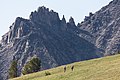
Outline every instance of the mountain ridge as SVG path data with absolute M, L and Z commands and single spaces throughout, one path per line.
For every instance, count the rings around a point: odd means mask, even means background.
M 73 18 L 71 17 L 67 23 L 64 14 L 62 19 L 60 20 L 58 13 L 43 6 L 39 7 L 37 11 L 31 12 L 30 17 L 29 19 L 25 19 L 20 17 L 17 17 L 15 21 L 10 27 L 9 31 L 4 35 L 3 34 L 2 39 L 0 45 L 0 64 L 2 65 L 0 68 L 0 73 L 1 79 L 6 80 L 8 77 L 8 70 L 10 66 L 11 61 L 13 60 L 17 60 L 18 62 L 18 76 L 20 76 L 23 67 L 32 57 L 36 56 L 40 58 L 42 63 L 42 70 L 51 68 L 66 64 L 72 63 L 73 62 L 85 60 L 102 57 L 108 55 L 112 55 L 116 53 L 116 52 L 120 50 L 120 40 L 119 33 L 120 35 L 119 18 L 119 13 L 120 7 L 119 0 L 112 0 L 108 5 L 104 7 L 99 11 L 93 14 L 91 12 L 90 15 L 85 17 L 84 21 L 80 23 L 76 26 Z
M 97 12 L 94 15 L 86 17 L 86 18 L 83 23 L 85 23 L 80 25 L 82 25 L 81 28 L 81 29 L 85 29 L 83 30 L 90 32 L 93 36 L 94 34 L 95 40 L 95 45 L 102 50 L 104 51 L 102 52 L 106 55 L 113 54 L 116 52 L 117 52 L 117 50 L 120 50 L 119 37 L 120 32 L 119 21 L 119 17 L 120 17 L 119 13 L 119 9 L 120 3 L 119 5 L 119 0 L 114 0 L 112 1 L 106 6 L 102 8 Z M 118 46 L 118 48 L 115 48 L 116 50 L 114 50 L 114 52 L 112 47 L 115 47 Z
M 77 61 L 90 59 L 99 57 L 95 52 L 96 49 L 95 46 L 77 35 L 78 32 L 82 31 L 75 25 L 74 20 L 71 16 L 70 20 L 67 23 L 64 17 L 64 15 L 62 20 L 59 19 L 58 13 L 54 12 L 53 10 L 49 11 L 48 8 L 43 7 L 39 7 L 38 10 L 39 11 L 32 12 L 30 16 L 30 19 L 24 19 L 20 17 L 17 17 L 15 21 L 10 28 L 9 32 L 2 36 L 1 49 L 0 53 L 1 57 L 1 65 L 3 62 L 3 66 L 0 68 L 1 74 L 1 75 L 6 78 L 4 79 L 9 78 L 4 76 L 8 76 L 8 66 L 10 66 L 10 62 L 13 60 L 17 60 L 18 62 L 18 76 L 20 76 L 23 67 L 31 57 L 36 56 L 40 58 L 42 63 L 42 69 L 46 69 L 51 68 L 62 65 L 70 63 Z

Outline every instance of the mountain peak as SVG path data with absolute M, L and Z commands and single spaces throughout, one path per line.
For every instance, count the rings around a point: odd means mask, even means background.
M 43 11 L 49 11 L 49 8 L 44 7 L 46 6 L 42 6 L 38 8 L 38 12 L 43 12 L 41 11 L 45 12 Z
M 61 21 L 64 23 L 66 23 L 66 20 L 64 14 Z
M 55 24 L 56 24 L 56 22 L 60 21 L 58 13 L 53 11 L 54 10 L 48 10 L 50 9 L 43 6 L 41 7 L 39 7 L 37 11 L 31 12 L 30 19 L 32 21 L 40 23 L 46 23 L 50 25 Z
M 76 26 L 73 18 L 71 16 L 68 23 L 67 24 L 64 15 L 63 16 L 62 20 L 59 19 L 59 17 L 58 13 L 43 6 L 38 8 L 37 10 L 31 13 L 30 18 L 29 20 L 18 17 L 10 28 L 10 30 L 4 35 L 3 35 L 0 47 L 0 65 L 1 63 L 0 72 L 0 80 L 6 80 L 8 75 L 8 69 L 11 63 L 14 59 L 18 60 L 18 76 L 20 76 L 22 69 L 29 59 L 36 55 L 38 57 L 41 59 L 42 66 L 42 70 L 45 69 L 51 68 L 62 65 L 78 61 L 86 60 L 106 56 L 104 55 L 108 55 L 115 54 L 120 48 L 120 7 L 117 5 L 111 3 L 114 3 L 119 4 L 119 0 L 114 0 L 114 1 L 94 14 L 90 13 L 90 15 L 86 17 L 84 21 Z M 4 78 L 6 79 L 1 79 Z
M 70 17 L 69 22 L 69 24 L 74 25 L 75 25 L 74 18 Z

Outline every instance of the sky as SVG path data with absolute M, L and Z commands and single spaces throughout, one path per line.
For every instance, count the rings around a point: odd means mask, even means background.
M 0 0 L 0 38 L 1 40 L 1 36 L 5 34 L 5 33 L 9 31 L 9 26 L 15 21 L 16 17 L 22 17 L 28 19 L 29 19 L 29 16 L 31 12 L 37 10 L 38 7 L 43 6 L 44 6 L 50 9 L 54 10 L 54 11 L 59 13 L 60 19 L 64 14 L 67 21 L 68 21 L 71 15 L 74 19 L 76 24 L 79 22 L 83 21 L 85 16 L 87 16 L 89 13 L 90 12 L 94 13 L 100 9 L 104 6 L 108 4 L 109 4 L 110 1 L 113 1 L 111 0 Z

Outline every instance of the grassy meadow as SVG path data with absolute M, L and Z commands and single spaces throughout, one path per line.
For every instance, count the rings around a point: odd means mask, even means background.
M 64 70 L 63 69 L 65 65 L 51 69 L 38 72 L 22 76 L 17 78 L 11 79 L 9 80 L 120 80 L 120 55 L 116 55 L 114 56 L 110 56 L 102 58 L 90 60 L 85 61 L 77 62 L 70 64 L 66 65 L 67 69 L 65 73 L 64 74 Z M 45 76 L 45 72 L 50 72 L 51 74 L 52 75 Z M 71 66 L 74 65 L 74 71 L 71 70 Z

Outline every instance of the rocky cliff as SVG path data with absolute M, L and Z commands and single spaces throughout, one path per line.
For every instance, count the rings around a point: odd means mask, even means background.
M 115 54 L 119 49 L 120 51 L 120 0 L 114 0 L 111 2 L 106 6 L 102 8 L 100 9 L 102 10 L 100 10 L 94 14 L 90 13 L 88 17 L 87 15 L 84 20 L 80 25 L 79 27 L 81 27 L 79 28 L 88 32 L 92 35 L 94 36 L 94 40 L 92 38 L 92 41 L 94 41 L 94 44 L 98 49 L 99 47 L 99 52 L 103 53 L 105 56 L 108 55 Z
M 83 31 L 76 26 L 73 18 L 71 17 L 69 21 L 70 22 L 66 22 L 64 15 L 61 21 L 59 18 L 58 13 L 54 12 L 54 11 L 44 7 L 39 7 L 37 11 L 32 12 L 29 20 L 18 17 L 15 21 L 10 27 L 10 29 L 6 34 L 2 36 L 0 54 L 0 65 L 1 63 L 0 72 L 1 78 L 2 78 L 6 79 L 8 75 L 8 70 L 10 66 L 12 60 L 17 60 L 18 62 L 18 76 L 22 75 L 21 74 L 21 71 L 23 67 L 26 63 L 31 57 L 36 56 L 40 58 L 42 63 L 42 69 L 46 69 L 51 68 L 65 64 L 71 63 L 77 61 L 86 60 L 100 57 L 100 56 L 96 54 L 96 48 L 93 44 L 82 38 L 77 34 L 80 33 L 89 36 L 93 36 L 88 33 L 89 32 Z
M 60 21 L 60 19 L 58 13 L 54 12 L 53 10 L 49 10 L 49 9 L 43 6 L 44 7 L 39 7 L 37 11 L 31 12 L 30 17 L 29 19 L 25 19 L 18 17 L 15 21 L 10 27 L 9 31 L 4 35 L 3 34 L 2 39 L 0 42 L 0 80 L 6 80 L 8 77 L 8 70 L 10 66 L 12 60 L 17 60 L 18 62 L 18 76 L 22 75 L 21 74 L 21 71 L 23 67 L 26 63 L 28 61 L 33 57 L 36 56 L 40 58 L 42 63 L 42 70 L 74 62 L 79 61 L 91 59 L 101 57 L 108 55 L 115 54 L 120 49 L 120 2 L 119 0 L 114 0 L 93 15 L 91 12 L 90 15 L 85 17 L 84 21 L 80 23 L 76 26 L 73 18 L 71 17 L 67 23 L 64 16 Z

